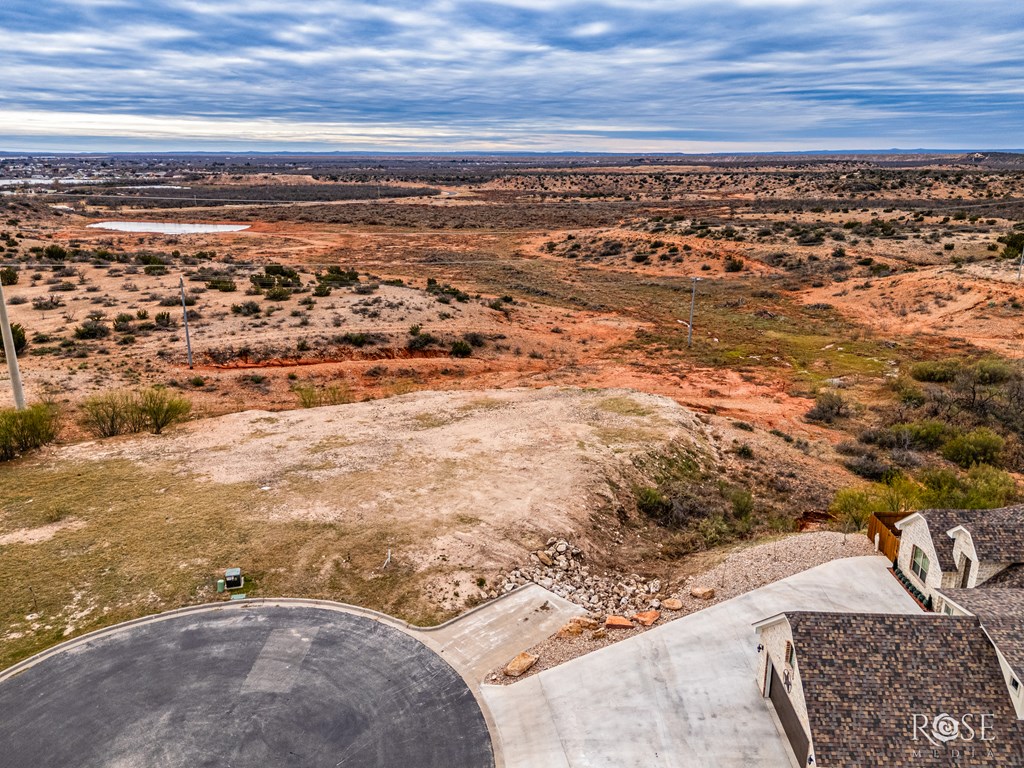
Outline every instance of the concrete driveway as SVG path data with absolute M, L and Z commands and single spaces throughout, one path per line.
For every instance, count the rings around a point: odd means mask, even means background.
M 403 766 L 410 768 L 486 768 L 495 764 L 488 727 L 471 688 L 439 655 L 387 617 L 300 603 L 263 603 L 247 601 L 168 614 L 102 631 L 62 646 L 0 676 L 0 766 L 7 768 L 171 768 L 285 766 L 336 768 Z
M 788 767 L 791 761 L 757 685 L 757 636 L 751 625 L 762 618 L 787 610 L 804 610 L 891 613 L 915 613 L 921 611 L 890 573 L 887 561 L 879 556 L 835 560 L 670 623 L 509 686 L 483 686 L 483 696 L 496 723 L 506 768 L 683 767 Z

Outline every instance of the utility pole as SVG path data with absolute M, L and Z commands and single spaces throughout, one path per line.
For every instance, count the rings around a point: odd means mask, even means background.
M 2 286 L 0 281 L 0 333 L 2 333 L 3 346 L 11 380 L 15 404 L 17 410 L 25 410 L 26 406 L 21 380 L 11 325 L 8 317 L 6 303 Z
M 688 335 L 688 339 L 687 344 L 688 348 L 692 346 L 693 327 L 694 317 L 696 286 L 700 278 L 696 277 L 691 278 L 692 284 L 691 299 L 691 303 L 689 316 Z
M 186 336 L 187 354 L 188 366 L 190 370 L 193 369 L 193 361 L 188 322 L 188 317 L 184 285 L 182 275 L 179 279 L 182 306 L 183 310 L 184 328 Z
M 1024 270 L 1024 247 L 1022 247 L 1021 258 L 1018 268 L 1017 281 L 1020 282 L 1022 274 L 1022 270 Z

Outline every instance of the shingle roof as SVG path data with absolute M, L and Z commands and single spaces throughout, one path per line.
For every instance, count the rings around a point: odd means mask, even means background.
M 954 589 L 942 590 L 942 594 L 977 617 L 992 641 L 1003 655 L 1019 679 L 1024 681 L 1024 590 L 1009 588 L 993 589 Z
M 991 713 L 993 741 L 985 743 L 991 755 L 971 765 L 1024 766 L 1024 729 L 1016 719 L 993 647 L 983 633 L 976 618 L 927 615 L 881 615 L 797 612 L 786 614 L 793 632 L 797 668 L 807 705 L 817 766 L 929 767 L 951 765 L 944 746 L 936 750 L 921 737 L 914 742 L 914 713 L 934 718 L 944 713 L 956 717 L 969 713 Z
M 957 566 L 952 557 L 952 542 L 946 532 L 962 524 L 970 533 L 978 556 L 981 560 L 1001 562 L 1024 562 L 1024 504 L 1004 508 L 984 510 L 938 509 L 926 510 L 919 512 L 928 522 L 929 532 L 938 554 L 940 569 L 947 572 L 955 570 Z
M 1024 588 L 1024 563 L 1016 563 L 1009 566 L 989 579 L 975 586 L 980 589 L 1003 588 L 1009 588 L 1020 589 Z

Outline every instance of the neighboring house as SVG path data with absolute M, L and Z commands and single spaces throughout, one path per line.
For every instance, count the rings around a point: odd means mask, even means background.
M 793 612 L 774 616 L 754 624 L 759 634 L 761 657 L 758 681 L 793 751 L 796 765 L 837 766 L 914 766 L 1024 766 L 1024 728 L 1006 691 L 1000 660 L 975 616 L 845 614 L 841 613 Z
M 979 590 L 963 589 L 943 590 L 940 594 L 942 612 L 953 616 L 968 615 L 976 617 L 996 650 L 1006 685 L 1018 718 L 1024 718 L 1024 590 L 1012 588 L 988 588 Z
M 925 510 L 911 514 L 894 524 L 901 533 L 897 564 L 900 570 L 926 597 L 934 600 L 937 589 L 974 588 L 1011 569 L 1018 570 L 1024 563 L 1024 505 L 999 509 L 981 510 Z

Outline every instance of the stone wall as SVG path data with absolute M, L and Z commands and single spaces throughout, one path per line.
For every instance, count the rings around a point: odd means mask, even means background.
M 911 579 L 926 596 L 934 596 L 934 590 L 946 586 L 953 586 L 953 584 L 945 584 L 944 575 L 939 566 L 938 557 L 930 535 L 927 522 L 922 518 L 917 518 L 902 528 L 898 561 L 899 568 Z M 929 559 L 929 567 L 927 575 L 927 582 L 923 583 L 916 573 L 912 569 L 912 554 L 914 544 L 922 549 Z

